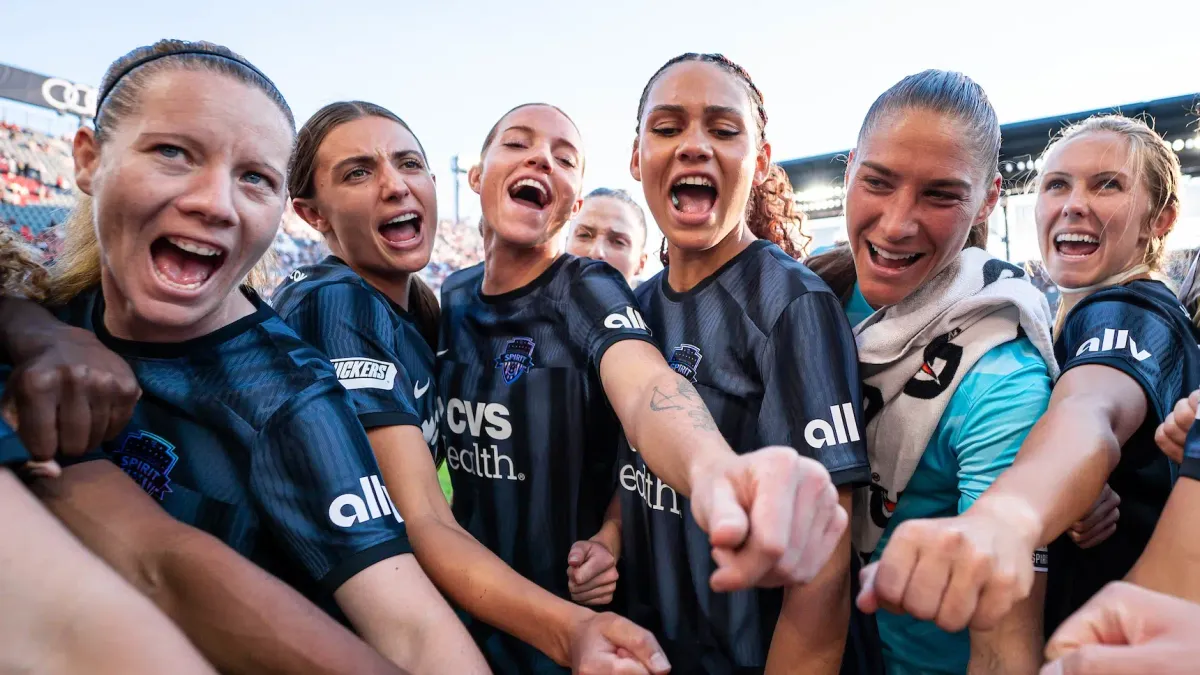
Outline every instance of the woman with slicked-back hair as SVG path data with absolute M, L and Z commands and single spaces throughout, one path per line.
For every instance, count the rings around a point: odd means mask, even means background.
M 1041 574 L 1035 575 L 1032 545 L 1021 557 L 1006 561 L 1000 579 L 1022 590 L 993 604 L 990 592 L 979 605 L 941 602 L 978 582 L 979 558 L 969 553 L 913 556 L 913 539 L 939 524 L 956 523 L 961 542 L 973 542 L 978 535 L 970 524 L 984 512 L 990 485 L 1004 476 L 1038 416 L 1046 408 L 1056 367 L 1051 342 L 1051 320 L 1045 298 L 1025 278 L 1024 270 L 986 253 L 987 221 L 999 197 L 1000 181 L 997 165 L 1001 139 L 997 117 L 982 87 L 961 73 L 931 70 L 904 78 L 877 98 L 867 113 L 846 169 L 846 218 L 850 243 L 807 262 L 842 298 L 856 337 L 865 400 L 864 425 L 872 472 L 871 485 L 855 494 L 854 547 L 868 561 L 857 606 L 876 615 L 888 673 L 1032 673 L 1041 661 Z M 942 582 L 919 592 L 909 590 L 932 579 Z M 945 583 L 948 569 L 955 569 L 949 588 Z
M 248 61 L 226 48 L 204 42 L 163 41 L 118 58 L 102 79 L 94 130 L 83 128 L 75 136 L 76 183 L 83 194 L 69 222 L 65 250 L 52 269 L 48 296 L 64 321 L 93 334 L 130 365 L 143 391 L 130 422 L 119 435 L 38 486 L 44 503 L 80 540 L 158 603 L 223 673 L 395 673 L 398 665 L 413 672 L 486 672 L 486 666 L 455 615 L 417 565 L 366 438 L 332 366 L 316 350 L 301 341 L 244 281 L 274 240 L 287 199 L 287 164 L 296 136 L 291 110 L 273 83 Z M 377 652 L 333 619 L 348 621 Z

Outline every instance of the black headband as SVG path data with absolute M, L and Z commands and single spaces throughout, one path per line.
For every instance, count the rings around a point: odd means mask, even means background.
M 271 79 L 253 65 L 242 59 L 199 49 L 184 49 L 148 55 L 135 60 L 122 69 L 112 80 L 108 87 L 102 90 L 97 98 L 96 106 L 95 119 L 98 120 L 104 102 L 122 79 L 134 70 L 150 62 L 169 57 L 185 55 L 194 55 L 220 58 L 241 65 L 259 76 L 270 86 L 273 93 L 281 98 L 282 96 Z

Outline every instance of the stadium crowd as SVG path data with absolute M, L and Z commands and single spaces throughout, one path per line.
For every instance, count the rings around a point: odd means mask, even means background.
M 804 224 L 785 172 L 771 160 L 764 95 L 745 70 L 721 54 L 680 54 L 651 74 L 638 101 L 630 170 L 645 192 L 647 211 L 621 190 L 583 191 L 584 147 L 572 118 L 548 103 L 518 104 L 493 124 L 467 177 L 484 213 L 478 224 L 438 222 L 434 180 L 417 134 L 394 112 L 362 100 L 330 103 L 300 125 L 273 81 L 234 51 L 211 43 L 164 40 L 117 58 L 101 80 L 94 122 L 68 141 L 4 126 L 6 218 L 0 249 L 0 673 L 564 673 L 777 673 L 1122 675 L 1193 672 L 1200 657 L 1200 543 L 1191 524 L 1200 505 L 1200 291 L 1197 254 L 1164 250 L 1180 214 L 1180 159 L 1145 121 L 1108 113 L 1070 125 L 1049 143 L 1032 184 L 1041 260 L 1016 265 L 987 253 L 988 220 L 1000 197 L 1000 124 L 984 89 L 962 73 L 928 69 L 893 84 L 866 111 L 846 172 L 846 241 L 806 257 Z M 662 231 L 661 272 L 637 285 L 650 220 Z M 454 495 L 444 497 L 437 467 L 449 469 Z

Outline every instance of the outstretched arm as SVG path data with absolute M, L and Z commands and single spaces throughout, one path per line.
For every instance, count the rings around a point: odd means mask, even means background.
M 5 608 L 0 613 L 0 672 L 36 672 L 51 675 L 68 675 L 85 672 L 100 675 L 147 675 L 168 672 L 184 675 L 216 675 L 182 633 L 144 598 L 70 536 L 31 496 L 8 469 L 0 469 L 0 573 L 0 592 Z
M 411 545 L 421 566 L 445 593 L 474 616 L 536 647 L 560 665 L 586 670 L 598 668 L 606 672 L 640 663 L 650 673 L 666 673 L 666 660 L 652 634 L 611 613 L 599 614 L 555 596 L 511 569 L 504 562 L 460 527 L 443 497 L 429 451 L 417 426 L 388 426 L 367 432 L 393 498 L 405 521 Z M 438 655 L 441 672 L 450 672 Z M 618 647 L 629 653 L 618 657 Z
M 303 597 L 213 537 L 173 519 L 115 465 L 99 459 L 67 467 L 59 478 L 41 480 L 35 488 L 45 504 L 79 539 L 176 622 L 220 671 L 227 673 L 385 673 L 393 675 L 400 672 L 350 632 Z
M 718 568 L 709 582 L 716 591 L 730 591 L 756 586 L 776 586 L 810 581 L 827 562 L 846 528 L 848 516 L 838 504 L 837 491 L 825 467 L 790 448 L 771 447 L 737 456 L 722 435 L 695 387 L 671 369 L 654 346 L 639 340 L 625 340 L 612 345 L 601 358 L 600 373 L 603 386 L 632 446 L 636 448 L 654 473 L 681 494 L 690 498 L 693 516 L 710 538 Z

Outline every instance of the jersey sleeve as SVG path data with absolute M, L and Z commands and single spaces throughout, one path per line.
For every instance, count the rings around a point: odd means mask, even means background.
M 759 423 L 787 429 L 791 447 L 820 462 L 828 469 L 836 485 L 865 484 L 870 478 L 862 413 L 862 399 L 855 341 L 847 319 L 835 296 L 822 292 L 810 292 L 795 298 L 776 321 L 768 337 L 767 348 L 760 357 L 760 367 L 765 382 Z
M 990 487 L 997 477 L 1011 466 L 1022 444 L 1034 425 L 1048 407 L 1051 393 L 1051 381 L 1045 365 L 1028 340 L 1018 340 L 995 348 L 983 356 L 964 377 L 943 415 L 943 420 L 955 420 L 957 425 L 949 440 L 958 463 L 957 482 L 959 492 L 958 513 L 964 512 Z
M 296 402 L 279 411 L 260 432 L 251 459 L 250 490 L 277 540 L 326 592 L 331 593 L 363 569 L 388 558 L 411 552 L 405 527 L 384 484 L 365 433 L 341 390 L 329 379 L 309 387 Z
M 1195 480 L 1200 480 L 1200 424 L 1194 422 L 1185 441 L 1184 452 L 1184 458 L 1181 467 L 1180 475 Z
M 1134 379 L 1146 393 L 1155 425 L 1161 423 L 1171 411 L 1183 388 L 1186 344 L 1160 309 L 1141 300 L 1139 296 L 1127 291 L 1081 305 L 1070 313 L 1064 326 L 1061 339 L 1065 360 L 1062 371 L 1086 364 L 1101 364 L 1117 369 Z
M 420 425 L 420 420 L 413 406 L 414 385 L 404 367 L 396 342 L 398 333 L 394 311 L 366 289 L 350 284 L 330 284 L 317 289 L 301 300 L 284 320 L 301 338 L 321 351 L 330 359 L 341 383 L 346 390 L 362 425 L 368 429 L 385 426 Z
M 598 369 L 601 358 L 610 346 L 624 339 L 640 339 L 653 343 L 650 331 L 642 316 L 634 295 L 627 282 L 616 270 L 605 262 L 586 262 L 577 277 L 572 282 L 562 302 L 562 310 L 571 340 L 584 349 L 592 366 Z

